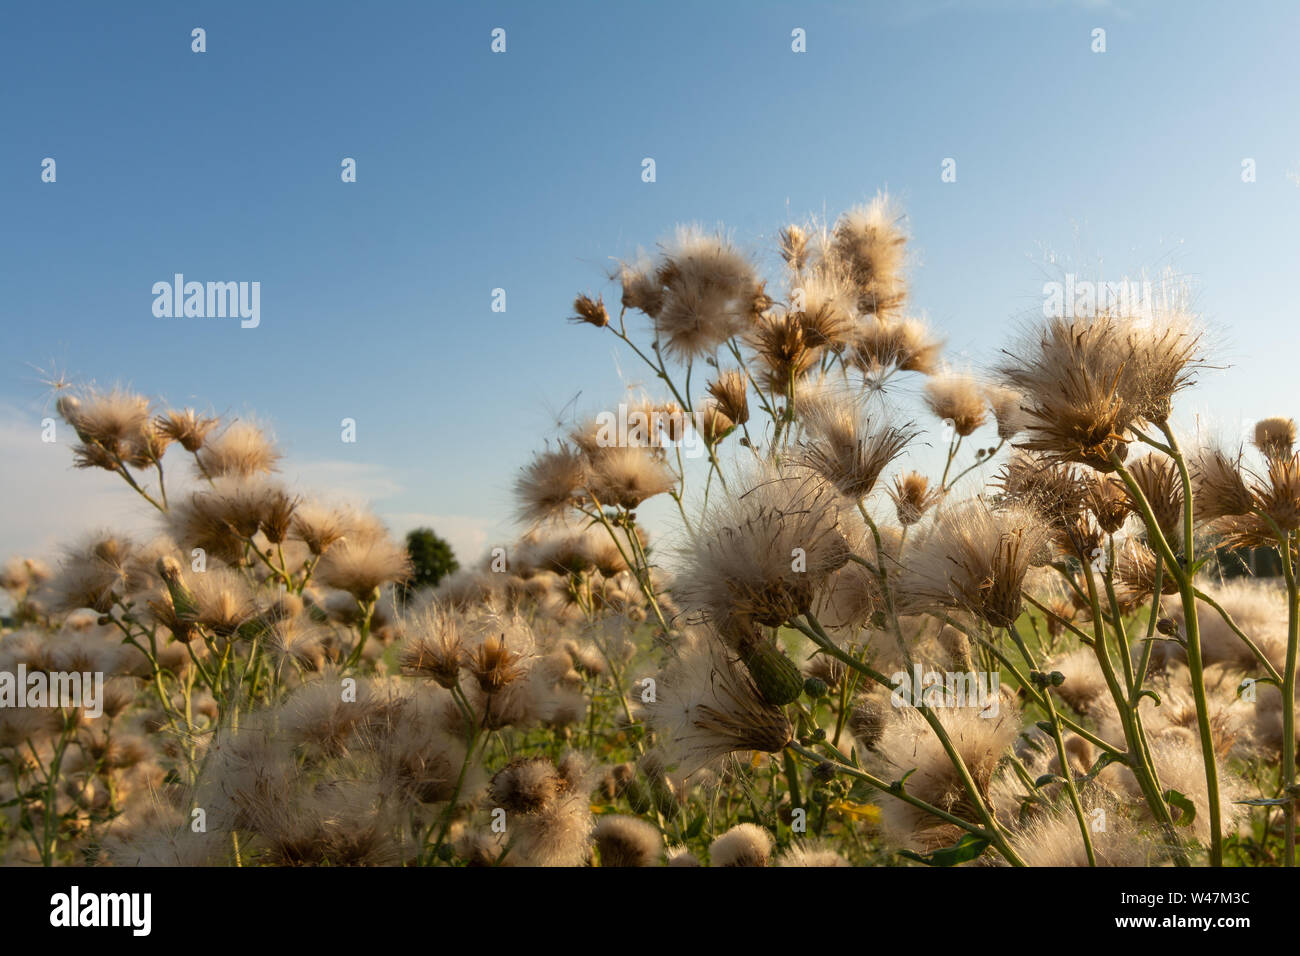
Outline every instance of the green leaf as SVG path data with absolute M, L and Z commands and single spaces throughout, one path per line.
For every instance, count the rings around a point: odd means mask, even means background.
M 931 866 L 942 867 L 950 867 L 976 859 L 985 851 L 990 844 L 988 840 L 968 833 L 954 845 L 934 852 L 925 856 L 909 851 L 900 851 L 900 855 Z
M 700 813 L 690 824 L 684 834 L 685 838 L 692 839 L 696 837 L 701 833 L 706 822 L 706 814 Z
M 912 768 L 897 781 L 892 784 L 890 790 L 896 793 L 904 792 L 906 780 L 920 768 Z
M 1125 763 L 1124 759 L 1108 752 L 1103 752 L 1086 775 L 1080 779 L 1079 784 L 1081 786 L 1088 784 L 1094 779 L 1107 767 L 1113 763 Z
M 1235 804 L 1251 806 L 1288 806 L 1294 801 L 1290 798 L 1264 798 L 1262 797 L 1236 801 Z
M 1176 826 L 1183 827 L 1189 826 L 1196 818 L 1196 808 L 1190 799 L 1180 792 L 1171 788 L 1163 792 L 1163 798 L 1172 806 L 1181 811 L 1179 816 L 1174 822 Z
M 1254 684 L 1266 684 L 1281 688 L 1281 684 L 1270 676 L 1251 677 Z M 1236 694 L 1239 699 L 1244 691 L 1245 691 L 1248 685 L 1244 682 L 1236 688 Z

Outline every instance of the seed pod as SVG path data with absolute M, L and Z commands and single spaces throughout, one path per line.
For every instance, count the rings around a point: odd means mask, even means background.
M 817 699 L 826 696 L 829 689 L 827 684 L 824 680 L 814 677 L 810 677 L 805 680 L 803 689 L 805 694 L 812 699 Z
M 795 701 L 804 690 L 804 678 L 798 668 L 773 642 L 765 641 L 756 645 L 745 654 L 743 661 L 763 698 L 766 702 L 775 706 L 781 706 Z

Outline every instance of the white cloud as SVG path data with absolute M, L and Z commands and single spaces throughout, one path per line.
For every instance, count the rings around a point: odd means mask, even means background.
M 42 442 L 41 418 L 11 407 L 0 407 L 0 459 L 5 465 L 0 471 L 0 501 L 4 501 L 4 515 L 0 525 L 0 556 L 7 557 L 14 554 L 51 556 L 59 545 L 97 528 L 108 527 L 143 531 L 151 528 L 150 506 L 108 473 L 74 470 L 70 448 L 72 431 L 60 421 L 56 426 L 56 443 Z

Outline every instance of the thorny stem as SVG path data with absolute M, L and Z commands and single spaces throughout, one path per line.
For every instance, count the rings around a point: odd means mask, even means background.
M 584 511 L 588 516 L 596 519 L 607 531 L 625 563 L 631 569 L 656 617 L 664 635 L 668 634 L 670 630 L 655 595 L 648 565 L 643 568 L 639 560 L 627 553 L 614 527 L 604 513 L 604 507 L 591 491 L 587 492 L 595 505 L 594 511 Z M 629 527 L 627 535 L 628 539 L 636 539 L 635 527 Z
M 962 435 L 954 433 L 954 437 L 950 440 L 950 444 L 944 469 L 939 486 L 940 493 L 947 491 L 947 478 L 954 460 L 960 448 L 962 441 Z
M 355 666 L 361 659 L 362 653 L 370 635 L 372 619 L 377 599 L 373 596 L 366 600 L 357 600 L 362 612 L 362 616 L 358 626 L 358 641 L 346 661 L 345 668 Z
M 1162 595 L 1163 577 L 1163 559 L 1157 554 L 1155 558 L 1155 565 L 1151 613 L 1148 620 L 1142 655 L 1135 672 L 1136 684 L 1129 702 L 1133 706 L 1137 706 L 1139 690 L 1144 682 L 1153 652 L 1155 640 L 1155 629 L 1158 622 Z
M 1054 705 L 1050 688 L 1044 688 L 1043 697 L 1060 764 L 1062 778 L 1077 819 L 1090 867 L 1095 867 L 1097 862 L 1090 835 L 1090 830 L 1070 765 L 1061 732 L 1061 724 Z
M 1132 718 L 1133 709 L 1128 706 L 1127 698 L 1116 676 L 1107 644 L 1104 621 L 1091 564 L 1084 562 L 1083 567 L 1092 613 L 1094 632 L 1093 649 L 1116 708 L 1124 733 L 1128 751 L 1126 760 L 1135 777 L 1153 815 L 1164 831 L 1179 865 L 1189 865 L 1174 827 L 1169 809 L 1164 799 L 1154 770 L 1149 761 Z
M 1087 634 L 1074 624 L 1061 617 L 1029 594 L 1024 593 L 1024 600 L 1068 630 L 1069 630 L 1085 644 L 1089 646 L 1093 644 L 1093 637 Z
M 162 513 L 167 513 L 168 508 L 161 504 L 143 489 L 129 473 L 127 466 L 119 455 L 109 451 L 116 464 L 118 472 L 131 488 Z
M 1291 535 L 1281 539 L 1284 576 L 1286 580 L 1288 600 L 1288 634 L 1284 678 L 1281 686 L 1282 702 L 1282 748 L 1281 793 L 1289 802 L 1284 809 L 1285 845 L 1285 866 L 1295 867 L 1296 821 L 1296 808 L 1297 794 L 1295 786 L 1296 762 L 1295 727 L 1295 703 L 1297 658 L 1300 630 L 1300 586 L 1297 582 L 1296 570 L 1292 559 Z
M 1041 701 L 1046 711 L 1061 770 L 1061 776 L 1078 823 L 1089 865 L 1095 867 L 1097 862 L 1088 824 L 1070 765 L 1061 730 L 1062 722 L 1056 710 L 1049 683 L 1045 681 L 1041 683 Z M 1003 628 L 1031 669 L 1037 670 L 1037 665 L 1030 651 L 1014 625 Z
M 981 636 L 969 630 L 950 618 L 944 617 L 943 621 L 953 627 L 962 631 L 989 651 L 1002 665 L 1008 669 L 1019 685 L 1035 702 L 1045 707 L 1044 696 L 1019 670 L 1014 664 L 1001 650 Z M 1063 726 L 1105 752 L 1123 760 L 1126 756 L 1125 751 L 1107 742 L 1068 717 L 1058 713 L 1058 718 Z M 1022 654 L 1027 654 L 1027 648 L 1021 647 Z M 1033 667 L 1032 660 L 1026 656 L 1027 662 Z M 1017 639 L 1018 644 L 1023 643 Z
M 1206 779 L 1211 843 L 1210 862 L 1215 868 L 1223 865 L 1223 840 L 1217 763 L 1208 709 L 1194 581 L 1193 492 L 1190 475 L 1174 434 L 1168 423 L 1158 425 L 1168 442 L 1167 453 L 1175 463 L 1181 479 L 1183 498 L 1183 559 L 1180 563 L 1159 527 L 1148 501 L 1116 453 L 1111 453 L 1112 462 L 1138 505 L 1151 537 L 1158 544 L 1161 555 L 1168 562 L 1178 584 L 1184 612 L 1185 642 Z
M 989 839 L 998 850 L 1013 866 L 1025 866 L 1024 861 L 1009 844 L 987 805 L 984 797 L 960 754 L 956 749 L 942 723 L 930 707 L 921 702 L 913 705 L 935 734 L 958 774 L 976 812 L 980 817 Z M 826 633 L 812 613 L 805 613 L 806 626 L 794 619 L 790 623 L 834 657 L 888 689 L 895 691 L 899 688 L 881 674 L 842 651 Z
M 859 511 L 872 534 L 876 555 L 876 569 L 889 620 L 902 658 L 909 671 L 913 666 L 911 653 L 905 642 L 894 603 L 892 590 L 889 585 L 882 540 L 878 527 L 865 506 L 862 500 L 857 503 Z
M 986 829 L 967 820 L 949 813 L 907 792 L 902 782 L 890 783 L 860 768 L 851 765 L 839 754 L 838 759 L 831 761 L 836 771 L 864 781 L 880 791 L 924 811 L 973 835 L 994 842 L 995 836 Z M 821 763 L 826 757 L 796 743 L 788 744 L 786 749 Z M 834 748 L 829 748 L 837 753 Z

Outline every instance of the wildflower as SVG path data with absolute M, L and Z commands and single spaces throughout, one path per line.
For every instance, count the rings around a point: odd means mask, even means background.
M 1135 483 L 1150 506 L 1161 533 L 1172 548 L 1179 548 L 1182 542 L 1183 520 L 1183 489 L 1176 465 L 1173 460 L 1162 454 L 1152 453 L 1130 465 L 1128 469 Z M 1129 502 L 1132 510 L 1138 510 L 1137 498 L 1130 491 Z
M 783 258 L 795 272 L 801 271 L 807 263 L 809 254 L 808 235 L 804 228 L 796 224 L 791 224 L 781 229 L 778 235 L 780 252 Z
M 718 837 L 709 846 L 709 856 L 711 864 L 718 867 L 767 867 L 775 842 L 770 832 L 750 822 L 736 825 Z
M 0 571 L 0 587 L 14 595 L 20 595 L 47 582 L 53 576 L 50 568 L 41 559 L 16 557 L 8 560 Z
M 936 489 L 930 489 L 928 477 L 916 471 L 911 471 L 903 475 L 894 477 L 894 486 L 889 493 L 895 505 L 898 520 L 900 525 L 907 527 L 918 522 L 934 503 L 940 499 L 941 493 Z
M 1238 628 L 1250 636 L 1260 650 L 1280 672 L 1285 670 L 1286 631 L 1287 618 L 1285 592 L 1258 581 L 1234 579 L 1221 586 L 1202 585 L 1209 597 L 1226 610 Z M 1203 606 L 1198 608 L 1202 656 L 1205 666 L 1220 664 L 1253 673 L 1261 666 L 1254 654 L 1218 614 Z M 1162 609 L 1181 631 L 1185 624 L 1185 615 L 1180 597 L 1171 597 Z M 1162 642 L 1172 660 L 1184 661 L 1186 657 L 1184 649 L 1175 642 Z
M 658 315 L 664 304 L 664 289 L 655 279 L 652 274 L 652 266 L 647 262 L 633 265 L 621 264 L 617 274 L 622 287 L 621 303 L 623 307 L 640 310 L 653 318 Z
M 1293 419 L 1276 417 L 1259 420 L 1256 424 L 1254 432 L 1254 444 L 1268 460 L 1284 460 L 1292 455 L 1296 439 L 1296 424 Z
M 506 811 L 511 822 L 512 844 L 506 859 L 507 865 L 544 866 L 576 866 L 586 861 L 592 824 L 587 798 L 588 791 L 576 765 L 558 767 L 545 758 L 524 758 L 514 761 L 493 778 L 489 791 L 492 800 Z
M 692 417 L 694 426 L 708 447 L 713 447 L 723 440 L 736 426 L 735 422 L 725 414 L 716 399 L 701 400 L 699 408 Z
M 409 638 L 399 660 L 404 671 L 433 678 L 441 686 L 449 689 L 457 685 L 464 660 L 464 650 L 458 621 L 455 615 L 435 604 L 411 621 L 414 632 Z
M 853 552 L 872 567 L 851 560 L 829 577 L 812 605 L 814 615 L 834 637 L 839 631 L 848 637 L 856 636 L 865 625 L 881 622 L 886 605 L 876 567 L 882 559 L 888 568 L 896 565 L 900 535 L 899 530 L 887 527 L 880 528 L 882 549 L 877 551 L 875 537 L 862 521 L 851 512 L 841 517 L 843 533 Z
M 288 536 L 292 527 L 294 515 L 300 499 L 292 495 L 279 485 L 264 481 L 261 487 L 262 499 L 260 505 L 259 526 L 268 541 L 274 544 L 282 544 Z
M 520 519 L 535 523 L 561 514 L 578 500 L 587 481 L 587 467 L 583 457 L 577 450 L 562 444 L 554 449 L 538 453 L 516 479 L 514 489 L 518 504 Z
M 250 476 L 269 473 L 274 469 L 280 457 L 279 453 L 263 431 L 251 423 L 243 422 L 233 422 L 220 432 L 207 438 L 196 454 L 198 470 L 203 477 L 214 478 L 225 475 Z
M 787 469 L 783 471 L 760 470 L 744 479 L 745 490 L 737 498 L 719 505 L 705 515 L 694 543 L 686 552 L 677 596 L 687 607 L 700 612 L 726 632 L 732 628 L 743 631 L 749 622 L 775 627 L 808 609 L 828 576 L 848 561 L 848 547 L 839 529 L 838 507 L 830 488 L 817 477 Z
M 738 425 L 746 423 L 749 419 L 748 397 L 748 381 L 743 370 L 732 370 L 720 373 L 716 380 L 708 385 L 707 391 L 716 400 L 718 409 L 732 422 Z
M 928 539 L 911 552 L 900 586 L 900 603 L 920 610 L 930 606 L 960 609 L 976 614 L 994 627 L 1010 627 L 1021 613 L 1022 585 L 1031 564 L 1041 563 L 1049 532 L 1034 513 L 1019 506 L 996 512 L 977 500 L 942 514 Z
M 664 255 L 654 277 L 663 289 L 663 302 L 654 317 L 655 330 L 666 354 L 682 361 L 703 357 L 740 332 L 761 309 L 762 287 L 750 263 L 721 237 L 707 235 L 695 229 L 682 229 Z
M 1097 866 L 1124 867 L 1153 866 L 1162 860 L 1161 846 L 1141 829 L 1115 801 L 1090 794 L 1084 801 L 1085 820 L 1105 819 L 1105 827 L 1089 827 L 1089 838 Z M 1078 818 L 1073 812 L 1058 810 L 1030 818 L 1013 829 L 1010 842 L 1019 856 L 1031 867 L 1085 867 L 1091 864 L 1080 832 Z
M 1130 512 L 1127 489 L 1124 483 L 1113 477 L 1091 473 L 1083 477 L 1084 487 L 1084 503 L 1102 531 L 1109 535 L 1113 535 L 1121 529 Z
M 802 329 L 804 340 L 810 348 L 824 348 L 838 352 L 852 341 L 858 325 L 856 313 L 856 298 L 850 282 L 833 272 L 826 270 L 819 270 L 814 273 L 800 277 L 790 311 Z
M 240 627 L 257 615 L 258 609 L 246 580 L 239 572 L 224 568 L 212 568 L 203 573 L 189 576 L 186 582 L 192 594 L 195 605 L 194 621 L 220 637 L 228 637 L 236 633 Z
M 1006 441 L 1014 437 L 1024 428 L 1025 415 L 1021 410 L 1022 395 L 1014 389 L 995 384 L 985 388 L 985 396 L 996 420 L 999 439 Z
M 1300 529 L 1300 453 L 1293 453 L 1289 458 L 1274 458 L 1268 462 L 1266 481 L 1259 482 L 1253 487 L 1259 509 L 1270 521 L 1284 532 L 1290 532 Z
M 1001 469 L 995 481 L 1002 491 L 998 502 L 1022 506 L 1034 512 L 1055 531 L 1062 531 L 1070 527 L 1084 507 L 1089 486 L 1071 465 L 1043 459 L 1017 451 Z
M 1095 653 L 1089 648 L 1078 648 L 1050 660 L 1044 669 L 1048 673 L 1055 671 L 1064 675 L 1064 682 L 1051 690 L 1081 716 L 1097 716 L 1099 709 L 1112 706 L 1108 694 L 1109 689 Z
M 1131 407 L 1139 419 L 1160 424 L 1167 422 L 1170 415 L 1173 395 L 1194 382 L 1195 371 L 1203 362 L 1201 351 L 1202 332 L 1191 314 L 1175 303 L 1159 308 L 1149 319 L 1125 321 L 1127 359 L 1123 371 L 1123 390 Z
M 809 438 L 804 442 L 803 461 L 828 481 L 848 499 L 855 502 L 860 501 L 872 491 L 884 469 L 901 453 L 916 433 L 909 425 L 899 426 L 873 421 L 858 404 L 832 404 L 828 403 L 809 412 L 803 419 Z
M 384 536 L 359 536 L 345 538 L 327 550 L 316 567 L 316 576 L 323 584 L 348 592 L 360 601 L 368 600 L 383 584 L 406 579 L 410 572 L 410 560 L 405 547 Z
M 1219 447 L 1207 446 L 1200 449 L 1191 457 L 1190 470 L 1194 493 L 1194 508 L 1197 520 L 1204 522 L 1226 517 L 1249 514 L 1253 507 L 1254 500 L 1242 474 L 1240 455 L 1233 459 Z
M 88 538 L 81 544 L 68 551 L 56 574 L 48 584 L 54 610 L 71 610 L 79 608 L 90 608 L 101 613 L 107 612 L 124 593 L 127 576 L 127 567 L 135 545 L 127 538 L 102 531 Z
M 124 457 L 132 443 L 138 441 L 149 420 L 150 409 L 148 398 L 118 388 L 108 392 L 88 389 L 80 398 L 70 395 L 62 396 L 56 406 L 67 422 L 72 425 L 80 440 L 87 446 L 96 446 L 111 456 Z
M 758 382 L 766 392 L 775 395 L 786 395 L 796 382 L 811 370 L 820 356 L 820 350 L 809 342 L 796 315 L 788 312 L 776 311 L 765 313 L 757 317 L 748 329 L 747 338 L 761 365 L 756 374 Z
M 663 839 L 657 827 L 634 817 L 618 815 L 609 815 L 601 818 L 594 829 L 594 840 L 600 855 L 601 865 L 607 867 L 641 867 L 654 866 L 663 852 Z
M 919 319 L 889 320 L 877 318 L 859 324 L 849 359 L 867 375 L 880 377 L 892 370 L 916 372 L 927 376 L 937 369 L 942 342 L 934 338 Z
M 894 780 L 905 776 L 908 792 L 928 803 L 972 823 L 981 822 L 973 800 L 938 737 L 916 711 L 908 707 L 887 723 L 875 750 Z M 1009 706 L 1001 707 L 997 716 L 983 716 L 978 706 L 943 708 L 936 712 L 952 744 L 964 762 L 974 782 L 977 795 L 988 804 L 995 769 L 1020 732 L 1016 712 Z M 881 824 L 887 836 L 896 843 L 923 851 L 932 851 L 952 845 L 961 836 L 962 830 L 902 801 L 890 800 L 881 805 Z
M 902 272 L 907 237 L 898 224 L 901 214 L 886 194 L 879 194 L 868 204 L 856 207 L 840 217 L 833 229 L 831 252 L 838 261 L 844 264 L 858 292 L 860 309 L 864 314 L 885 317 L 894 315 L 903 305 L 907 292 Z
M 571 320 L 578 322 L 589 324 L 601 329 L 609 324 L 609 316 L 601 298 L 594 299 L 584 294 L 577 297 L 574 303 L 574 309 L 577 315 Z
M 830 847 L 814 841 L 800 841 L 791 844 L 777 859 L 776 865 L 780 867 L 847 867 L 851 865 L 842 855 Z
M 1116 551 L 1113 573 L 1116 580 L 1134 600 L 1144 601 L 1154 593 L 1157 555 L 1143 542 L 1129 538 Z M 1162 593 L 1167 594 L 1177 593 L 1177 581 L 1167 567 L 1162 577 Z
M 502 635 L 485 637 L 467 656 L 466 665 L 476 679 L 481 690 L 485 693 L 497 693 L 523 676 L 524 671 L 520 664 L 524 658 L 523 654 L 511 650 L 507 645 L 506 636 Z
M 866 751 L 874 751 L 879 743 L 887 723 L 888 713 L 885 703 L 873 696 L 861 695 L 853 704 L 848 721 L 848 727 L 855 741 Z
M 295 539 L 303 542 L 313 556 L 319 556 L 346 533 L 348 521 L 347 515 L 339 509 L 326 507 L 314 502 L 305 502 L 296 506 L 290 524 L 290 533 Z
M 928 407 L 940 420 L 951 423 L 958 436 L 968 436 L 986 422 L 986 399 L 979 385 L 969 377 L 953 373 L 944 375 L 930 378 L 925 387 L 925 400 Z
M 490 783 L 489 794 L 493 802 L 507 811 L 521 814 L 536 813 L 552 806 L 566 787 L 554 764 L 545 757 L 518 758 L 496 774 Z
M 649 722 L 663 734 L 670 749 L 680 757 L 683 773 L 690 773 L 727 754 L 740 751 L 780 752 L 793 738 L 793 729 L 783 710 L 764 701 L 751 679 L 738 668 L 717 640 L 697 634 L 687 637 L 676 658 L 663 673 L 656 701 L 645 706 Z
M 588 456 L 589 468 L 586 489 L 603 506 L 616 505 L 627 510 L 633 510 L 649 498 L 673 491 L 677 484 L 677 478 L 665 462 L 652 450 L 642 446 L 617 446 L 597 449 Z
M 324 632 L 308 615 L 297 617 L 287 617 L 276 622 L 268 638 L 273 653 L 282 662 L 289 662 L 309 672 L 318 672 L 324 669 L 328 657 Z
M 675 847 L 669 849 L 667 853 L 666 865 L 670 867 L 683 867 L 688 868 L 702 866 L 700 860 L 685 847 Z
M 152 421 L 146 421 L 135 435 L 129 439 L 120 454 L 125 463 L 139 469 L 153 467 L 160 462 L 172 440 L 170 436 L 158 429 Z
M 155 418 L 154 427 L 160 432 L 178 443 L 188 452 L 197 452 L 203 445 L 207 436 L 218 423 L 218 419 L 199 416 L 192 407 L 182 410 L 168 410 Z
M 1111 455 L 1124 459 L 1131 428 L 1143 422 L 1166 422 L 1174 394 L 1191 383 L 1200 361 L 1200 336 L 1187 313 L 1172 308 L 1147 321 L 1103 312 L 1087 317 L 1051 319 L 1040 331 L 1007 357 L 1000 370 L 1009 385 L 1025 393 L 1022 408 L 1030 418 L 1021 447 L 1042 452 L 1058 460 L 1080 462 L 1105 473 L 1113 470 Z

